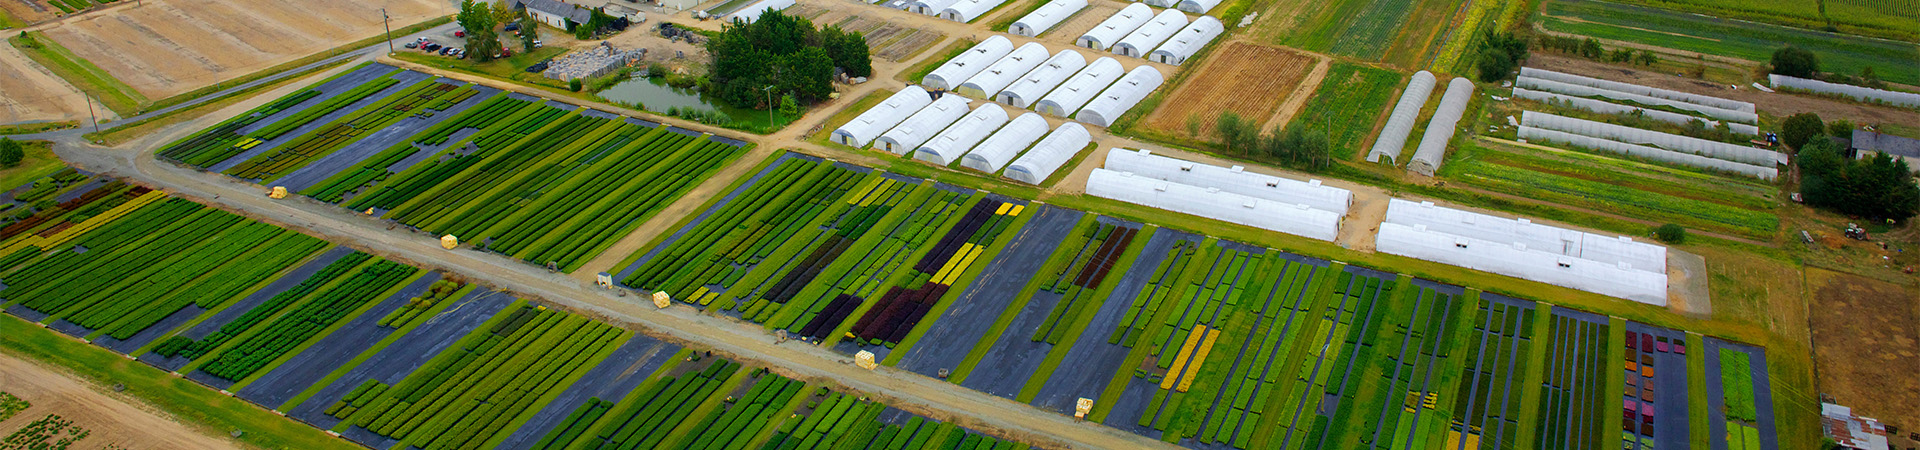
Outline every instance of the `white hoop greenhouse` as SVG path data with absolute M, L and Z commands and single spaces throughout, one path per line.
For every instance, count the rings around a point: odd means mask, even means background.
M 1086 32 L 1075 41 L 1077 46 L 1105 50 L 1112 46 L 1129 33 L 1151 20 L 1154 14 L 1148 5 L 1140 3 L 1133 3 L 1125 7 Z
M 1243 167 L 1235 166 L 1229 168 L 1187 161 L 1154 154 L 1146 150 L 1114 149 L 1108 150 L 1103 167 L 1110 170 L 1131 173 L 1138 176 L 1207 188 L 1216 188 L 1229 192 L 1278 202 L 1302 204 L 1315 209 L 1328 211 L 1344 217 L 1353 199 L 1349 190 L 1324 185 L 1318 180 L 1301 181 L 1275 176 L 1245 171 Z
M 1110 126 L 1112 122 L 1132 108 L 1163 83 L 1163 76 L 1158 69 L 1150 65 L 1140 65 L 1122 77 L 1098 96 L 1087 103 L 1075 116 L 1078 120 L 1103 127 Z
M 902 155 L 917 148 L 933 136 L 969 112 L 967 99 L 956 95 L 947 95 L 935 100 L 904 120 L 898 125 L 880 136 L 874 145 L 895 154 Z
M 997 93 L 1028 72 L 1037 67 L 1049 57 L 1049 52 L 1043 45 L 1033 41 L 1021 46 L 966 80 L 967 81 L 954 88 L 955 92 L 975 98 L 988 99 L 993 93 Z
M 1598 113 L 1624 115 L 1637 114 L 1648 119 L 1685 126 L 1697 121 L 1704 123 L 1709 128 L 1716 129 L 1723 125 L 1728 127 L 1732 133 L 1748 136 L 1758 135 L 1759 131 L 1755 125 L 1735 123 L 1724 123 L 1701 117 L 1614 103 L 1588 98 L 1569 96 L 1550 92 L 1533 90 L 1515 86 L 1513 94 L 1515 98 L 1523 99 L 1559 105 Z
M 1188 21 L 1186 15 L 1177 10 L 1169 9 L 1160 12 L 1149 22 L 1139 27 L 1121 39 L 1112 48 L 1112 52 L 1125 56 L 1143 58 L 1153 49 L 1160 45 L 1187 25 Z
M 1009 32 L 1013 34 L 1034 37 L 1046 32 L 1069 17 L 1088 6 L 1088 0 L 1053 0 L 1016 21 L 1009 27 Z
M 1524 77 L 1542 79 L 1577 85 L 1586 86 L 1672 100 L 1716 108 L 1751 113 L 1756 112 L 1755 105 L 1751 103 L 1703 95 L 1694 94 L 1571 74 L 1542 69 L 1522 67 L 1519 76 Z
M 977 145 L 960 159 L 961 166 L 990 174 L 998 171 L 1009 161 L 1033 144 L 1048 132 L 1048 123 L 1037 113 L 1027 112 L 1010 121 L 998 131 Z
M 1451 81 L 1424 133 L 1421 141 L 1407 165 L 1407 170 L 1429 176 L 1433 176 L 1441 166 L 1445 158 L 1450 141 L 1457 130 L 1457 125 L 1470 101 L 1474 88 L 1473 83 L 1464 77 L 1456 77 Z
M 1019 108 L 1026 108 L 1086 66 L 1088 61 L 1078 52 L 1070 48 L 1059 52 L 1039 66 L 1030 71 L 996 94 L 993 99 L 1000 103 Z
M 835 142 L 855 148 L 864 148 L 879 135 L 895 127 L 909 116 L 932 102 L 931 97 L 928 92 L 917 86 L 908 86 L 889 97 L 880 104 L 869 109 L 834 131 L 831 138 Z
M 1035 111 L 1063 118 L 1070 117 L 1089 101 L 1123 74 L 1122 65 L 1112 57 L 1102 57 L 1088 65 L 1033 105 Z
M 1454 265 L 1658 305 L 1667 303 L 1666 247 L 1638 242 L 1625 237 L 1610 237 L 1533 223 L 1526 219 L 1510 219 L 1437 206 L 1431 203 L 1392 199 L 1376 240 L 1376 249 L 1381 252 Z
M 1864 101 L 1874 101 L 1906 107 L 1920 108 L 1920 94 L 1869 88 L 1780 75 L 1770 73 L 1769 80 L 1771 87 L 1803 90 L 1818 93 L 1836 94 Z
M 1786 163 L 1786 155 L 1775 151 L 1611 124 L 1532 111 L 1522 111 L 1521 125 L 1629 143 L 1649 145 L 1669 150 L 1765 167 Z
M 1148 59 L 1152 61 L 1176 65 L 1180 65 L 1219 36 L 1224 30 L 1220 21 L 1212 17 L 1203 15 L 1195 19 L 1172 38 L 1149 54 Z
M 1206 188 L 1144 177 L 1124 172 L 1096 168 L 1089 177 L 1086 187 L 1086 194 L 1160 209 L 1203 217 L 1331 242 L 1337 237 L 1341 216 L 1333 212 L 1315 209 L 1299 204 L 1279 202 L 1228 192 L 1215 188 Z
M 1080 124 L 1073 122 L 1067 122 L 1058 127 L 1007 167 L 1004 174 L 1007 178 L 1033 185 L 1038 185 L 1044 182 L 1053 172 L 1087 146 L 1091 141 L 1090 133 Z
M 1406 141 L 1417 121 L 1419 114 L 1430 96 L 1436 80 L 1430 72 L 1423 70 L 1413 75 L 1368 154 L 1367 160 L 1371 162 L 1380 162 L 1383 156 L 1389 164 L 1397 165 Z
M 948 165 L 957 160 L 969 150 L 1007 122 L 1008 116 L 1004 108 L 997 104 L 985 102 L 917 148 L 913 156 L 916 159 L 942 165 Z
M 956 56 L 932 71 L 925 76 L 922 82 L 928 89 L 943 90 L 951 90 L 1014 50 L 1012 42 L 1004 37 L 996 35 L 989 37 L 960 55 Z

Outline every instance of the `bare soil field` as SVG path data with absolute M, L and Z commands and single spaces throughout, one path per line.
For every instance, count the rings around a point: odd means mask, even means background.
M 1779 117 L 1806 112 L 1817 113 L 1823 120 L 1847 119 L 1859 124 L 1907 124 L 1920 123 L 1920 112 L 1802 95 L 1763 92 L 1746 85 L 1736 90 L 1716 83 L 1541 52 L 1529 57 L 1527 66 L 1617 81 L 1754 103 L 1761 113 Z
M 30 121 L 61 120 L 81 119 L 87 117 L 86 101 L 80 92 L 64 81 L 46 71 L 9 45 L 0 45 L 0 124 Z M 102 107 L 101 111 L 111 114 Z
M 786 13 L 808 18 L 817 25 L 833 25 L 847 31 L 863 33 L 874 57 L 889 61 L 898 62 L 913 58 L 947 36 L 934 27 L 915 27 L 902 24 L 895 20 L 889 20 L 878 14 L 862 14 L 860 5 L 828 6 L 809 4 L 799 4 L 787 9 Z
M 1855 275 L 1810 268 L 1807 277 L 1812 298 L 1810 306 L 1812 338 L 1820 391 L 1855 409 L 1859 414 L 1876 418 L 1904 430 L 1920 424 L 1920 379 L 1912 375 L 1920 372 L 1920 328 L 1916 328 L 1914 293 L 1911 289 Z
M 0 422 L 0 434 L 12 433 L 29 423 L 53 413 L 90 432 L 87 437 L 75 443 L 77 448 L 104 448 L 110 444 L 129 449 L 236 449 L 240 447 L 227 440 L 202 434 L 148 408 L 131 404 L 53 369 L 9 355 L 0 354 L 0 389 L 30 403 L 30 407 L 10 419 Z
M 383 32 L 380 9 L 385 8 L 395 26 L 411 25 L 452 10 L 438 0 L 381 0 L 365 1 L 325 0 L 294 2 L 242 2 L 234 0 L 156 0 L 115 13 L 88 17 L 45 30 L 48 36 L 150 98 L 163 98 L 263 69 Z
M 22 22 L 31 24 L 57 17 L 63 11 L 43 1 L 35 0 L 0 0 L 0 10 L 4 10 L 8 15 Z
M 1299 93 L 1294 92 L 1316 63 L 1314 56 L 1285 49 L 1236 41 L 1225 44 L 1166 98 L 1159 107 L 1145 117 L 1144 125 L 1163 133 L 1186 135 L 1189 122 L 1195 122 L 1202 136 L 1210 136 L 1219 113 L 1232 112 L 1257 122 L 1266 122 L 1291 95 L 1311 96 L 1311 92 Z

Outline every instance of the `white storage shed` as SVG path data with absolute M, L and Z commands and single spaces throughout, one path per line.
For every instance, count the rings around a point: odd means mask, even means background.
M 1163 76 L 1158 69 L 1150 65 L 1143 64 L 1135 68 L 1106 89 L 1098 96 L 1087 103 L 1075 116 L 1077 120 L 1102 127 L 1110 126 L 1113 121 L 1128 111 L 1164 82 Z
M 933 136 L 969 112 L 967 99 L 956 95 L 947 95 L 933 101 L 901 122 L 901 123 L 877 138 L 874 145 L 897 155 L 903 155 L 917 148 Z
M 1199 51 L 1223 33 L 1224 29 L 1221 22 L 1211 16 L 1202 15 L 1195 19 L 1175 35 L 1150 53 L 1147 58 L 1152 61 L 1169 64 L 1179 65 Z
M 1002 4 L 1008 0 L 959 0 L 938 13 L 938 16 L 944 19 L 957 22 L 968 23 L 976 19 L 981 15 L 988 12 Z
M 1161 209 L 1327 241 L 1333 241 L 1338 233 L 1341 216 L 1332 212 L 1310 208 L 1304 205 L 1280 202 L 1247 196 L 1214 188 L 1206 188 L 1143 177 L 1129 173 L 1095 168 L 1087 181 L 1086 194 Z
M 1168 9 L 1162 11 L 1147 23 L 1137 28 L 1117 42 L 1112 49 L 1113 52 L 1125 56 L 1140 58 L 1145 58 L 1147 54 L 1177 33 L 1189 23 L 1186 15 L 1175 9 Z
M 1387 122 L 1372 146 L 1367 156 L 1368 162 L 1379 162 L 1384 158 L 1388 164 L 1398 165 L 1405 142 L 1430 96 L 1436 82 L 1435 78 L 1430 72 L 1423 70 L 1413 75 L 1388 118 Z
M 1056 26 L 1069 17 L 1088 6 L 1088 0 L 1053 0 L 1032 12 L 1015 21 L 1009 28 L 1010 33 L 1023 36 L 1036 37 Z
M 1049 52 L 1044 45 L 1034 42 L 1030 42 L 1019 47 L 954 88 L 954 92 L 974 98 L 990 99 L 992 94 L 998 93 L 1020 77 L 1042 64 L 1049 56 Z
M 1077 46 L 1102 50 L 1107 50 L 1128 34 L 1152 20 L 1154 14 L 1151 7 L 1141 3 L 1134 3 L 1127 6 L 1089 30 L 1075 41 Z
M 994 100 L 1003 104 L 1023 109 L 1030 106 L 1087 65 L 1087 61 L 1078 51 L 1067 49 L 1059 52 L 1039 66 L 1030 71 L 996 94 Z
M 1088 65 L 1033 105 L 1035 111 L 1063 118 L 1071 116 L 1122 75 L 1124 69 L 1118 61 L 1110 57 L 1101 57 Z
M 1154 154 L 1146 150 L 1117 149 L 1109 149 L 1103 165 L 1105 169 L 1130 173 L 1139 176 L 1201 187 L 1216 188 L 1229 192 L 1278 202 L 1303 204 L 1311 208 L 1333 212 L 1344 216 L 1350 207 L 1353 194 L 1348 190 L 1324 185 L 1320 180 L 1300 181 L 1271 175 L 1249 172 L 1239 165 L 1229 168 L 1182 160 Z
M 998 171 L 1009 161 L 1033 144 L 1048 132 L 1048 123 L 1037 113 L 1027 112 L 1010 121 L 998 131 L 977 145 L 962 157 L 960 166 L 991 174 Z
M 1081 125 L 1074 122 L 1067 122 L 1056 128 L 1032 148 L 1008 165 L 1003 175 L 1008 178 L 1032 185 L 1039 185 L 1063 164 L 1087 146 L 1091 141 L 1091 134 Z
M 1014 44 L 1003 36 L 993 35 L 933 70 L 924 77 L 921 83 L 929 89 L 942 90 L 951 90 L 1014 50 Z
M 1464 77 L 1456 77 L 1451 82 L 1423 135 L 1421 142 L 1407 165 L 1408 170 L 1428 176 L 1433 176 L 1441 166 L 1444 159 L 1451 139 L 1456 132 L 1457 125 L 1470 101 L 1474 88 L 1473 83 Z
M 985 102 L 917 148 L 913 156 L 916 159 L 942 165 L 951 164 L 1007 122 L 1008 116 L 1004 108 L 995 103 Z
M 930 94 L 919 86 L 908 86 L 889 97 L 881 103 L 869 109 L 834 131 L 831 138 L 835 142 L 855 148 L 864 148 L 881 134 L 898 125 L 909 116 L 932 102 Z

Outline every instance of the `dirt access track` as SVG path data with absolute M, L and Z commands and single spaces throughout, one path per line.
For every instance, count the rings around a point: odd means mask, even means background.
M 203 434 L 146 407 L 133 404 L 99 390 L 94 386 L 42 365 L 7 354 L 0 354 L 0 389 L 30 403 L 31 407 L 5 421 L 0 421 L 0 434 L 10 434 L 29 423 L 51 414 L 73 421 L 75 426 L 91 431 L 88 437 L 75 443 L 75 448 L 104 448 L 109 444 L 128 449 L 239 449 L 233 442 Z
M 47 35 L 82 58 L 92 62 L 149 98 L 159 99 L 251 73 L 384 32 L 381 13 L 383 7 L 397 29 L 454 11 L 444 0 L 364 0 L 247 1 L 233 0 L 148 0 L 141 6 L 83 18 L 45 30 Z

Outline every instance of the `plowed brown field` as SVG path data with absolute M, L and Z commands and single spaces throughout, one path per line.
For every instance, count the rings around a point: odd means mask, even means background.
M 1145 117 L 1144 125 L 1159 132 L 1174 135 L 1187 136 L 1189 120 L 1196 122 L 1200 138 L 1212 140 L 1215 120 L 1223 112 L 1233 112 L 1258 124 L 1267 121 L 1307 77 L 1316 61 L 1312 56 L 1282 48 L 1265 46 L 1236 41 L 1224 44 L 1165 98 L 1156 109 Z

